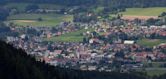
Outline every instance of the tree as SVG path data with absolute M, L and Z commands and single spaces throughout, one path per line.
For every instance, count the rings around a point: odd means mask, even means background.
M 44 20 L 40 17 L 39 16 L 38 21 L 42 21 Z
M 33 4 L 31 5 L 27 5 L 25 9 L 25 11 L 34 11 L 40 8 L 38 7 L 40 6 Z
M 166 12 L 164 12 L 161 14 L 161 18 L 162 17 L 166 16 Z
M 6 1 L 5 0 L 1 0 L 0 3 L 0 5 L 2 5 L 6 3 Z
M 0 21 L 2 21 L 6 20 L 9 15 L 9 10 L 8 10 L 4 8 L 0 8 Z
M 151 18 L 146 21 L 147 25 L 155 25 L 156 21 L 154 18 Z

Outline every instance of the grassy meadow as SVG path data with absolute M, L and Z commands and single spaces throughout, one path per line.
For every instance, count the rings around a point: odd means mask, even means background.
M 140 39 L 142 40 L 138 40 L 137 43 L 143 46 L 146 46 L 151 47 L 156 46 L 162 43 L 166 43 L 166 40 L 156 39 L 153 40 L 149 39 Z
M 72 15 L 68 15 L 52 14 L 40 14 L 30 13 L 26 14 L 25 11 L 26 6 L 33 4 L 31 3 L 8 3 L 4 5 L 3 6 L 3 7 L 10 8 L 15 8 L 20 12 L 21 12 L 20 14 L 12 15 L 10 15 L 7 19 L 6 23 L 10 23 L 11 22 L 17 25 L 22 26 L 29 26 L 27 25 L 32 26 L 55 26 L 61 22 L 66 21 L 71 21 L 73 20 L 73 16 Z M 46 9 L 61 9 L 67 6 L 56 5 L 54 4 L 49 4 L 45 3 L 47 4 L 35 4 L 39 6 L 39 8 Z M 42 18 L 42 21 L 38 21 L 39 18 Z
M 71 15 L 66 15 L 52 14 L 36 14 L 30 13 L 32 14 L 27 14 L 23 13 L 23 14 L 12 15 L 7 18 L 9 20 L 5 22 L 8 23 L 13 22 L 15 24 L 22 26 L 29 26 L 27 25 L 34 26 L 55 26 L 61 22 L 66 21 L 71 21 L 73 20 L 73 16 Z M 38 18 L 42 18 L 42 21 L 38 21 Z
M 155 76 L 155 75 L 159 76 L 165 74 L 166 72 L 165 70 L 148 70 L 147 73 L 148 76 Z
M 149 8 L 127 8 L 125 12 L 120 12 L 124 15 L 128 15 L 139 16 L 157 16 L 161 14 L 162 12 L 166 12 L 166 7 L 153 7 Z
M 82 42 L 84 37 L 83 34 L 85 32 L 90 31 L 90 32 L 95 30 L 93 29 L 86 29 L 88 30 L 83 29 L 81 30 L 77 30 L 79 31 L 71 32 L 57 37 L 47 38 L 43 39 L 47 41 L 51 41 L 55 42 L 53 41 L 66 42 Z

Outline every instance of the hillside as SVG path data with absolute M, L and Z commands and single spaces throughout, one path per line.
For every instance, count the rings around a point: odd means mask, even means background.
M 19 49 L 15 49 L 15 48 L 11 46 L 13 45 L 9 45 L 3 42 L 0 42 L 0 59 L 1 57 L 0 64 L 0 79 L 147 79 L 145 78 L 144 78 L 143 74 L 139 73 L 135 74 L 136 73 L 120 73 L 116 72 L 108 73 L 104 72 L 88 71 L 82 71 L 69 69 L 65 69 L 56 67 L 53 67 L 44 63 L 35 61 L 35 59 L 27 55 L 26 54 L 23 50 Z
M 53 3 L 63 5 L 71 5 L 69 6 L 76 5 L 107 5 L 105 6 L 110 5 L 116 7 L 154 7 L 156 6 L 161 7 L 166 6 L 166 0 L 1 0 L 0 3 L 1 4 L 2 4 L 10 2 L 23 2 L 38 3 Z

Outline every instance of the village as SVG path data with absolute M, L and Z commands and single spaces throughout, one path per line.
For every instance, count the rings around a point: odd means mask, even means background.
M 37 61 L 43 61 L 50 64 L 54 66 L 58 66 L 68 68 L 84 70 L 90 70 L 107 71 L 109 72 L 118 69 L 134 70 L 138 69 L 153 68 L 152 62 L 165 62 L 166 60 L 166 45 L 165 41 L 166 37 L 166 27 L 165 25 L 159 26 L 136 26 L 134 22 L 128 21 L 117 21 L 113 22 L 107 21 L 102 21 L 100 22 L 80 23 L 68 22 L 64 22 L 60 23 L 57 27 L 31 27 L 33 26 L 23 27 L 16 26 L 14 27 L 10 27 L 11 31 L 14 32 L 18 33 L 18 36 L 8 36 L 6 37 L 6 41 L 11 44 L 12 44 L 18 48 L 22 48 L 24 50 L 30 55 L 35 57 Z M 91 31 L 86 31 L 80 34 L 84 37 L 83 38 L 81 42 L 72 42 L 54 41 L 49 41 L 44 39 L 49 39 L 53 37 L 55 38 L 68 33 L 77 31 L 82 29 L 85 30 L 90 29 L 94 29 Z M 138 45 L 138 40 L 142 40 L 140 39 L 148 39 L 148 41 L 154 42 L 160 39 L 164 41 L 157 45 L 151 46 L 146 46 L 139 44 Z M 166 64 L 164 63 L 163 63 L 159 65 L 159 68 L 165 68 Z M 118 22 L 125 22 L 125 25 L 123 25 L 117 26 Z

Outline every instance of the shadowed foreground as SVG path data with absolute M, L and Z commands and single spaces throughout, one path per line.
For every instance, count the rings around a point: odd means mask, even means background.
M 113 72 L 109 73 L 105 72 L 89 71 L 83 71 L 77 70 L 67 69 L 56 67 L 54 67 L 44 63 L 45 62 L 39 62 L 35 61 L 35 59 L 30 56 L 27 55 L 23 50 L 19 49 L 15 49 L 13 46 L 0 41 L 0 79 L 146 79 L 144 74 L 138 73 L 123 73 Z M 165 79 L 163 75 L 163 78 L 160 77 L 159 79 Z

